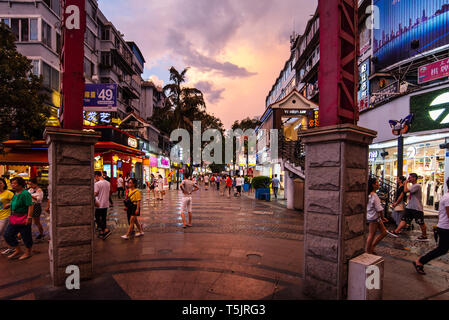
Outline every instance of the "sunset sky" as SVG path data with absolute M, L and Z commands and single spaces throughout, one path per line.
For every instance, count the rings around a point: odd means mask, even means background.
M 144 79 L 152 78 L 158 84 L 166 84 L 170 78 L 168 70 L 172 65 L 180 71 L 186 67 L 190 67 L 187 85 L 199 88 L 205 95 L 208 111 L 222 120 L 226 128 L 230 127 L 235 120 L 262 115 L 265 108 L 265 99 L 290 54 L 289 37 L 295 27 L 296 33 L 302 33 L 309 18 L 316 10 L 317 0 L 131 0 L 99 0 L 99 7 L 105 15 L 125 36 L 125 40 L 136 42 L 143 54 L 146 61 Z

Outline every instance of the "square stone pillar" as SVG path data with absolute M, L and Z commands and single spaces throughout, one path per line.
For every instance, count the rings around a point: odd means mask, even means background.
M 377 134 L 377 132 L 350 124 L 345 124 L 308 130 L 301 135 L 306 148 L 305 211 L 305 223 L 304 227 L 305 241 L 304 247 L 305 255 L 304 263 L 305 281 L 304 293 L 313 298 L 334 300 L 346 299 L 348 284 L 348 261 L 363 253 L 365 244 L 365 230 L 367 195 L 368 163 L 368 148 Z
M 49 250 L 50 268 L 53 284 L 57 286 L 63 286 L 68 275 L 65 272 L 68 265 L 75 265 L 79 267 L 81 279 L 90 279 L 93 274 L 93 246 L 94 224 L 94 146 L 100 137 L 100 133 L 96 133 L 56 128 L 47 128 L 44 134 L 46 141 L 49 146 L 48 152 L 49 166 L 50 236 Z

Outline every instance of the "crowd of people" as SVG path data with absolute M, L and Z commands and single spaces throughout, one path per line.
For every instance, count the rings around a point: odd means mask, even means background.
M 43 211 L 49 212 L 49 202 L 44 210 L 42 206 L 44 193 L 34 178 L 27 181 L 20 177 L 10 179 L 10 191 L 4 178 L 0 178 L 0 234 L 5 240 L 7 247 L 0 253 L 10 259 L 24 260 L 31 257 L 33 242 L 45 239 L 44 230 L 41 223 L 40 218 Z M 375 248 L 388 234 L 396 238 L 409 229 L 413 219 L 418 224 L 421 230 L 421 235 L 416 238 L 417 241 L 428 241 L 427 230 L 424 217 L 422 198 L 422 188 L 418 181 L 418 175 L 413 173 L 407 178 L 399 176 L 397 180 L 398 186 L 392 205 L 392 217 L 396 225 L 395 229 L 387 230 L 385 224 L 389 221 L 384 215 L 385 210 L 377 193 L 379 189 L 379 181 L 375 178 L 369 178 L 368 183 L 368 194 L 367 215 L 368 233 L 366 242 L 365 253 L 376 254 Z M 234 197 L 242 197 L 242 189 L 245 184 L 249 185 L 248 193 L 252 192 L 251 177 L 212 174 L 210 175 L 185 176 L 180 185 L 182 196 L 181 216 L 184 228 L 192 227 L 192 194 L 202 189 L 217 191 L 220 196 Z M 126 233 L 120 237 L 127 240 L 133 237 L 144 237 L 143 225 L 139 221 L 143 196 L 136 179 L 126 176 L 119 175 L 117 182 L 118 199 L 123 199 L 129 227 Z M 99 239 L 105 240 L 110 236 L 111 232 L 107 225 L 107 213 L 112 203 L 110 179 L 105 172 L 96 171 L 94 188 L 95 210 L 95 221 Z M 412 262 L 417 273 L 424 274 L 424 265 L 445 254 L 449 251 L 449 192 L 441 198 L 439 205 L 439 222 L 434 231 L 435 238 L 438 242 L 438 248 Z M 163 201 L 165 193 L 164 178 L 159 174 L 157 178 L 152 174 L 147 186 L 149 196 L 158 201 Z M 279 180 L 275 174 L 271 181 L 276 199 L 279 186 Z M 33 240 L 32 229 L 34 223 L 39 233 Z M 23 242 L 25 250 L 20 249 L 19 240 Z M 449 190 L 449 178 L 446 183 Z
M 384 215 L 384 208 L 377 193 L 379 186 L 379 181 L 375 178 L 368 179 L 368 197 L 367 214 L 368 234 L 365 251 L 367 253 L 376 255 L 375 248 L 388 234 L 395 238 L 410 229 L 410 225 L 414 219 L 421 229 L 421 235 L 414 240 L 419 241 L 428 241 L 427 231 L 427 227 L 425 223 L 422 199 L 422 187 L 418 182 L 419 176 L 415 173 L 410 173 L 408 179 L 402 176 L 397 179 L 398 186 L 392 206 L 393 211 L 392 217 L 396 224 L 396 228 L 388 231 L 385 225 L 388 220 Z M 444 255 L 449 252 L 449 193 L 446 193 L 441 199 L 439 205 L 439 217 L 438 224 L 434 231 L 436 241 L 438 241 L 438 247 L 415 261 L 413 263 L 415 269 L 418 274 L 425 275 L 424 266 L 432 260 Z M 446 183 L 449 190 L 449 178 Z

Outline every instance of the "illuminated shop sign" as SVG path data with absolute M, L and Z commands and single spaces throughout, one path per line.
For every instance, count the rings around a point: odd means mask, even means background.
M 102 124 L 106 124 L 108 125 L 112 123 L 112 114 L 109 112 L 101 112 L 87 111 L 83 111 L 83 116 L 84 120 L 91 124 L 97 125 Z
M 315 128 L 319 126 L 319 110 L 314 110 L 313 115 L 311 119 L 309 119 L 309 128 Z
M 170 166 L 170 160 L 168 158 L 160 156 L 159 158 L 158 156 L 158 161 L 157 163 L 159 168 L 169 168 Z
M 378 158 L 379 154 L 379 151 L 372 151 L 370 152 L 369 153 L 369 159 L 373 159 Z
M 136 148 L 138 147 L 138 143 L 137 139 L 135 139 L 131 137 L 129 137 L 128 140 L 128 146 L 133 147 L 131 148 Z
M 367 61 L 366 61 L 360 65 L 359 70 L 359 77 L 360 85 L 358 93 L 358 103 L 359 111 L 361 111 L 366 110 L 369 106 L 369 85 L 370 63 L 368 59 Z

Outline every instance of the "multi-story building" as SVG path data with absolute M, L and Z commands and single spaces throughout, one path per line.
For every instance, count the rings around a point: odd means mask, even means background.
M 140 107 L 141 113 L 141 117 L 148 121 L 152 116 L 155 108 L 161 108 L 165 106 L 166 96 L 161 86 L 157 86 L 150 80 L 147 81 L 143 81 L 141 85 L 141 97 L 140 101 L 141 105 Z
M 419 175 L 419 181 L 423 187 L 423 200 L 425 212 L 435 211 L 438 207 L 439 200 L 446 186 L 444 182 L 449 178 L 449 154 L 446 148 L 449 141 L 449 72 L 449 47 L 448 26 L 446 22 L 449 17 L 449 1 L 428 0 L 424 1 L 399 1 L 375 0 L 366 2 L 374 5 L 378 13 L 373 25 L 372 32 L 365 31 L 366 35 L 362 35 L 364 27 L 360 28 L 362 32 L 360 37 L 366 40 L 361 44 L 362 54 L 360 65 L 359 109 L 360 115 L 359 125 L 377 131 L 378 135 L 370 147 L 370 173 L 381 178 L 387 183 L 394 184 L 398 169 L 397 137 L 393 133 L 388 121 L 404 119 L 408 114 L 415 114 L 409 134 L 404 135 L 403 176 L 413 172 Z
M 147 118 L 151 117 L 154 105 L 160 106 L 163 99 L 162 90 L 155 89 L 155 98 L 141 99 L 142 89 L 142 74 L 144 69 L 145 59 L 136 43 L 125 41 L 124 37 L 98 8 L 97 0 L 86 0 L 86 29 L 84 45 L 84 75 L 86 83 L 115 83 L 118 87 L 117 109 L 108 113 L 100 109 L 91 108 L 85 111 L 85 125 L 92 129 L 102 132 L 102 137 L 96 147 L 95 169 L 107 171 L 115 187 L 115 179 L 119 174 L 132 175 L 143 181 L 143 171 L 138 164 L 143 164 L 148 147 L 152 142 L 148 140 L 150 135 L 135 136 L 120 129 L 122 121 L 131 113 Z M 48 95 L 47 103 L 53 111 L 47 125 L 59 126 L 60 94 L 60 58 L 62 39 L 60 16 L 61 16 L 60 0 L 37 0 L 35 1 L 0 1 L 0 18 L 11 30 L 16 37 L 17 50 L 32 61 L 34 74 L 43 75 L 43 89 Z M 2 143 L 8 153 L 0 158 L 0 174 L 20 175 L 28 177 L 45 175 L 48 168 L 47 147 L 44 141 L 36 141 L 32 143 L 17 141 L 20 137 Z M 159 145 L 159 135 L 153 144 Z

